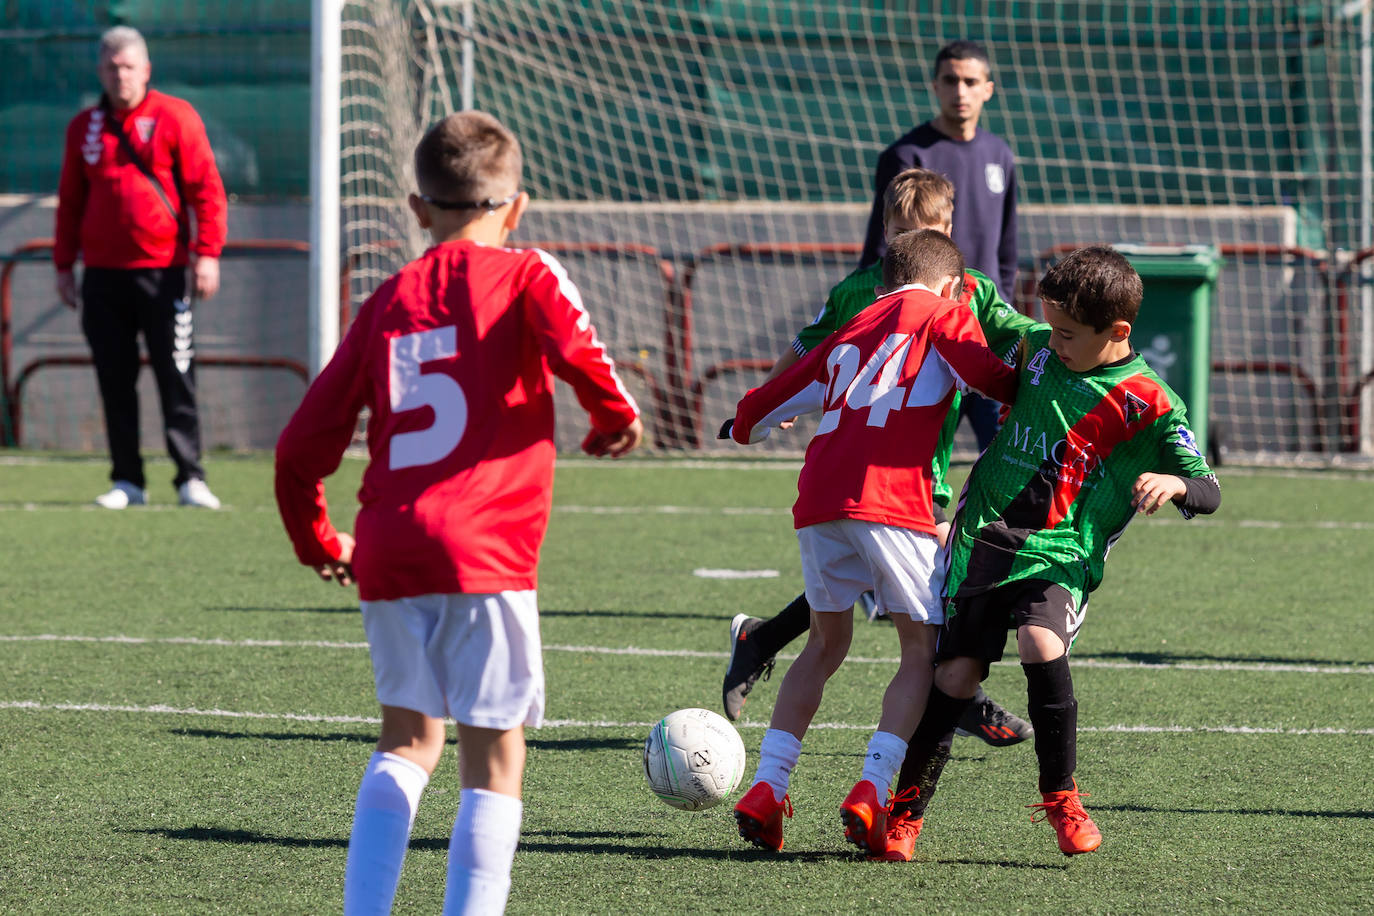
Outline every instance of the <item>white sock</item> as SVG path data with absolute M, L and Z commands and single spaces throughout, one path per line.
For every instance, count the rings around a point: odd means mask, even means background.
M 776 801 L 780 802 L 787 794 L 790 781 L 790 774 L 798 762 L 802 745 L 800 739 L 783 730 L 770 728 L 766 730 L 761 744 L 759 762 L 753 783 L 766 782 L 772 788 Z
M 869 741 L 861 777 L 861 781 L 866 779 L 872 782 L 876 789 L 879 802 L 885 804 L 892 782 L 896 777 L 904 760 L 908 745 L 906 741 L 891 733 L 877 730 Z
M 486 916 L 503 913 L 509 895 L 513 857 L 518 843 L 523 807 L 520 799 L 483 789 L 465 789 L 461 792 L 459 809 L 451 837 L 443 916 Z
M 390 913 L 420 796 L 430 778 L 422 766 L 394 754 L 374 752 L 365 771 L 358 791 L 353 825 L 348 848 L 344 893 L 344 911 L 347 916 Z

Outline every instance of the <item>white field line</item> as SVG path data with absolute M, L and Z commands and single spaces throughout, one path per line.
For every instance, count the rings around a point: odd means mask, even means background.
M 798 472 L 803 464 L 800 458 L 782 457 L 771 459 L 721 457 L 717 458 L 636 458 L 626 461 L 616 461 L 571 456 L 557 458 L 557 466 L 573 469 L 612 469 L 616 472 L 663 469 L 725 471 L 737 470 Z M 1229 476 L 1265 478 L 1269 477 L 1316 480 L 1350 480 L 1374 483 L 1374 475 L 1368 467 L 1368 459 L 1352 458 L 1350 468 L 1319 466 L 1299 467 L 1229 465 L 1220 470 L 1222 480 Z M 42 466 L 66 464 L 108 464 L 108 457 L 101 455 L 40 456 L 21 454 L 0 455 L 0 466 Z M 346 457 L 352 460 L 366 461 L 368 456 L 365 449 L 350 449 Z M 145 460 L 154 464 L 170 465 L 170 461 L 162 456 L 148 456 Z M 968 463 L 972 455 L 955 456 L 958 463 Z
M 554 514 L 622 516 L 745 517 L 767 517 L 790 518 L 793 512 L 787 507 L 763 507 L 729 506 L 720 507 L 663 505 L 653 506 L 593 506 L 572 504 L 553 506 Z M 1216 527 L 1283 531 L 1304 530 L 1374 531 L 1374 521 L 1290 520 L 1238 519 L 1206 517 L 1189 522 L 1173 517 L 1151 517 L 1139 520 L 1135 523 L 1151 526 L 1168 525 L 1181 532 L 1197 532 Z M 95 504 L 45 504 L 29 502 L 0 502 L 0 512 L 108 512 Z M 122 510 L 131 513 L 148 512 L 193 511 L 172 503 L 159 503 Z M 276 506 L 262 505 L 240 508 L 225 503 L 220 512 L 277 513 Z
M 192 717 L 289 721 L 314 723 L 379 725 L 381 718 L 366 716 L 323 715 L 302 713 L 276 713 L 176 707 L 161 704 L 149 705 L 40 703 L 35 701 L 0 701 L 0 710 L 19 710 L 39 712 L 88 712 L 166 715 Z M 1079 726 L 1079 732 L 1142 734 L 1189 734 L 1212 733 L 1243 735 L 1325 736 L 1374 736 L 1374 729 L 1249 727 L 1245 726 L 1161 726 L 1116 724 L 1107 726 Z M 656 721 L 640 721 L 546 719 L 542 726 L 548 728 L 598 728 L 622 730 L 651 728 Z M 873 731 L 876 723 L 819 722 L 811 724 L 810 729 L 857 731 Z M 735 727 L 750 729 L 762 729 L 768 726 L 763 722 L 741 721 Z
M 86 643 L 128 645 L 181 645 L 228 648 L 286 648 L 366 651 L 368 643 L 353 641 L 302 641 L 181 637 L 136 637 L 123 635 L 95 636 L 52 634 L 0 635 L 0 643 L 48 642 L 57 643 Z M 1128 670 L 1160 670 L 1358 675 L 1374 675 L 1374 665 L 1326 665 L 1268 662 L 1162 662 L 1154 663 L 1078 658 L 1071 663 L 1077 668 Z M 682 649 L 546 644 L 543 650 L 551 652 L 624 656 L 692 658 L 721 660 L 728 658 L 729 652 Z M 857 664 L 897 665 L 899 658 L 851 656 L 845 662 Z M 796 654 L 778 653 L 781 661 L 795 660 Z M 995 664 L 1013 666 L 1017 662 L 1000 662 Z
M 92 503 L 57 504 L 27 502 L 0 502 L 0 512 L 106 512 L 111 511 Z M 121 511 L 132 513 L 180 511 L 185 512 L 196 511 L 172 502 L 164 502 L 130 507 Z M 221 505 L 219 512 L 276 512 L 275 506 L 259 506 L 242 509 L 226 503 Z
M 622 516 L 757 517 L 791 517 L 793 511 L 787 506 L 691 506 L 673 505 L 623 506 L 564 504 L 552 506 L 554 514 Z M 1204 528 L 1223 527 L 1278 530 L 1340 530 L 1361 531 L 1374 530 L 1374 521 L 1290 520 L 1245 519 L 1204 517 L 1190 523 L 1169 514 L 1141 519 L 1136 524 L 1178 526 L 1181 531 L 1199 531 Z M 0 512 L 108 512 L 93 502 L 62 504 L 10 501 L 0 501 Z M 186 511 L 184 507 L 168 502 L 134 507 L 123 511 L 144 512 Z M 271 504 L 239 508 L 225 503 L 220 512 L 277 513 L 277 508 Z

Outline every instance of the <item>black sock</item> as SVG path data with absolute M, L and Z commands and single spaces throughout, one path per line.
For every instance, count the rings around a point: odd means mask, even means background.
M 1039 764 L 1039 788 L 1042 793 L 1073 789 L 1073 776 L 1076 766 L 1077 701 L 1074 696 L 1067 654 L 1053 661 L 1040 663 L 1021 663 L 1027 680 L 1028 700 L 1028 714 L 1035 731 L 1035 749 Z
M 803 592 L 778 614 L 765 621 L 750 633 L 750 639 L 754 642 L 761 657 L 766 658 L 774 655 L 795 639 L 808 631 L 810 624 L 810 607 Z
M 908 748 L 894 793 L 898 795 L 913 787 L 919 790 L 917 797 L 906 802 L 905 808 L 910 817 L 922 817 L 934 793 L 941 774 L 950 757 L 955 727 L 971 700 L 951 697 L 932 684 L 924 714 L 909 742 Z M 894 803 L 892 814 L 897 815 L 903 811 L 903 803 Z

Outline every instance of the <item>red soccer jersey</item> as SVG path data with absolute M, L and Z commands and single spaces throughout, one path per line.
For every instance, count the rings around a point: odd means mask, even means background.
M 195 213 L 196 237 L 191 249 L 202 256 L 219 257 L 226 237 L 226 196 L 203 125 L 189 102 L 151 90 L 140 104 L 126 111 L 106 111 L 96 106 L 82 111 L 68 124 L 59 187 L 53 259 L 57 269 L 70 269 L 79 254 L 87 267 L 120 268 L 164 267 L 187 264 L 187 247 L 175 220 L 144 173 L 132 161 L 113 130 L 122 129 L 156 177 L 173 208 L 189 223 L 186 207 Z
M 913 285 L 881 297 L 776 379 L 748 392 L 739 404 L 731 435 L 739 442 L 759 441 L 755 431 L 804 413 L 824 410 L 800 473 L 793 520 L 798 528 L 846 517 L 934 533 L 931 494 L 932 457 L 956 384 L 964 384 L 1004 403 L 1014 400 L 1017 374 L 989 350 L 976 318 L 967 306 Z
M 337 534 L 328 517 L 322 480 L 337 468 L 362 408 L 367 406 L 369 462 L 360 491 L 353 568 L 363 600 L 390 599 L 435 593 L 476 593 L 535 588 L 538 556 L 550 512 L 555 452 L 553 374 L 570 383 L 597 431 L 614 434 L 639 416 L 561 264 L 544 251 L 495 248 L 463 240 L 437 245 L 392 277 L 366 302 L 331 361 L 312 384 L 277 444 L 275 492 L 282 517 L 301 563 L 317 566 L 339 556 Z

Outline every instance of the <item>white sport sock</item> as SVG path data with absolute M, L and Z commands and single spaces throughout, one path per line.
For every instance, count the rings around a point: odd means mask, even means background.
M 344 892 L 344 911 L 347 916 L 368 916 L 390 912 L 420 797 L 430 778 L 422 766 L 391 753 L 374 752 L 364 773 L 358 792 L 353 825 L 348 848 Z
M 460 806 L 451 837 L 443 916 L 489 916 L 504 912 L 511 884 L 511 867 L 519 837 L 523 806 L 520 799 L 483 789 L 463 789 L 460 796 Z
M 885 804 L 892 782 L 896 777 L 904 760 L 908 743 L 892 733 L 876 730 L 868 745 L 865 760 L 860 780 L 870 780 L 876 788 L 879 802 Z
M 766 782 L 772 788 L 776 801 L 781 802 L 788 792 L 791 771 L 795 768 L 801 752 L 802 742 L 792 734 L 782 730 L 771 729 L 766 730 L 761 744 L 759 762 L 753 783 Z

